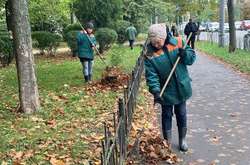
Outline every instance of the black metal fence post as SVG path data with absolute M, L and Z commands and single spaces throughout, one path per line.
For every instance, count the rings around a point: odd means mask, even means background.
M 102 165 L 124 165 L 127 158 L 127 147 L 128 137 L 131 127 L 134 111 L 136 107 L 136 100 L 140 86 L 141 78 L 144 68 L 144 54 L 145 48 L 141 53 L 131 74 L 130 81 L 129 79 L 127 85 L 124 89 L 124 94 L 123 98 L 119 98 L 118 105 L 117 120 L 115 112 L 113 115 L 113 120 L 114 134 L 112 134 L 109 127 L 104 122 L 104 139 L 100 142 L 102 143 L 101 162 Z

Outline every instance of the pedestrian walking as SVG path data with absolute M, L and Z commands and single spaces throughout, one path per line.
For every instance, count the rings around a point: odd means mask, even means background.
M 165 24 L 155 24 L 150 26 L 148 34 L 149 43 L 147 46 L 147 54 L 145 60 L 145 74 L 147 85 L 149 88 L 149 92 L 153 94 L 154 98 L 154 104 L 158 106 L 160 105 L 162 110 L 161 114 L 162 122 L 162 131 L 164 139 L 166 139 L 169 144 L 171 144 L 172 132 L 172 117 L 174 112 L 176 116 L 178 129 L 179 139 L 179 149 L 182 151 L 188 151 L 188 146 L 186 142 L 187 126 L 187 115 L 186 100 L 190 98 L 192 94 L 191 79 L 188 72 L 187 65 L 192 65 L 196 59 L 196 55 L 193 49 L 188 46 L 183 50 L 184 42 L 181 37 L 172 37 L 169 33 Z M 172 69 L 174 64 L 178 57 L 182 58 L 177 66 L 175 72 L 161 98 L 160 93 Z
M 129 45 L 132 51 L 133 47 L 136 37 L 137 33 L 137 32 L 136 28 L 132 25 L 134 24 L 130 24 L 130 25 L 126 30 L 126 32 L 128 37 L 129 43 Z
M 185 26 L 184 32 L 187 37 L 188 37 L 191 32 L 192 34 L 192 35 L 188 43 L 188 45 L 189 45 L 193 48 L 191 49 L 195 49 L 195 41 L 198 30 L 198 26 L 191 20 L 193 19 L 189 19 L 189 23 Z
M 87 30 L 81 30 L 77 35 L 77 36 L 78 56 L 83 68 L 83 75 L 86 83 L 92 80 L 92 71 L 94 56 L 94 51 L 93 49 L 96 44 L 96 40 L 94 34 L 93 35 L 94 25 L 91 23 L 87 23 L 85 29 Z

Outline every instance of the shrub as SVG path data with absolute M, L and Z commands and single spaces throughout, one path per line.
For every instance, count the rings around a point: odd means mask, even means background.
M 67 44 L 71 50 L 71 51 L 73 54 L 73 56 L 76 56 L 77 54 L 77 33 L 80 31 L 69 31 L 67 34 L 66 32 L 65 39 L 67 43 Z
M 81 25 L 78 23 L 73 23 L 75 24 L 70 24 L 65 27 L 63 31 L 63 35 L 65 42 L 67 39 L 66 36 L 67 38 L 67 33 L 71 31 L 78 31 L 82 30 Z
M 96 39 L 99 44 L 99 49 L 101 54 L 102 53 L 110 48 L 111 48 L 112 44 L 114 44 L 116 41 L 118 36 L 115 30 L 108 28 L 101 28 L 97 30 L 96 35 Z
M 122 60 L 122 58 L 119 52 L 117 51 L 113 51 L 111 54 L 111 62 L 112 66 L 119 66 L 117 65 L 121 64 Z
M 33 45 L 34 47 L 39 49 L 41 52 L 41 54 L 44 54 L 46 50 L 50 55 L 55 55 L 55 53 L 57 49 L 59 46 L 61 40 L 61 36 L 57 34 L 49 32 L 42 31 L 32 32 Z
M 118 35 L 118 39 L 117 40 L 119 44 L 123 44 L 124 42 L 128 40 L 127 37 L 126 29 L 129 27 L 130 23 L 130 22 L 124 20 L 120 20 L 116 22 L 115 22 L 113 26 L 112 24 L 112 28 L 116 31 Z
M 11 37 L 5 36 L 6 37 L 1 36 L 0 39 L 0 60 L 3 67 L 10 64 L 12 61 L 14 57 L 13 48 L 13 43 L 12 43 L 13 41 L 9 38 Z
M 11 38 L 10 39 L 10 34 L 7 29 L 7 26 L 5 22 L 0 21 L 0 61 L 3 67 L 7 66 L 8 65 L 11 63 L 14 57 L 13 48 L 13 42 Z

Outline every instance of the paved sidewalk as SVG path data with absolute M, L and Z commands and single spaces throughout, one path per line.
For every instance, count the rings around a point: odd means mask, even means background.
M 190 151 L 186 154 L 181 154 L 176 151 L 183 160 L 180 164 L 187 165 L 234 165 L 250 165 L 250 80 L 243 77 L 229 68 L 213 60 L 199 52 L 196 53 L 198 54 L 196 63 L 190 67 L 191 76 L 193 80 L 193 96 L 188 105 L 188 125 L 189 129 L 188 136 L 188 143 L 190 147 Z M 176 126 L 174 126 L 173 149 L 177 150 L 177 131 Z

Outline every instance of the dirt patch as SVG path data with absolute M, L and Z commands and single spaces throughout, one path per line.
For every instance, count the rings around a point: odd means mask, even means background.
M 108 67 L 110 68 L 106 68 L 102 76 L 102 78 L 101 80 L 96 82 L 92 82 L 86 87 L 88 91 L 99 90 L 103 91 L 104 90 L 110 90 L 114 91 L 122 89 L 126 86 L 130 78 L 130 76 L 122 71 L 120 68 L 116 67 Z
M 46 54 L 42 55 L 39 53 L 37 53 L 34 55 L 36 60 L 41 61 L 47 61 L 53 63 L 61 63 L 65 61 L 73 61 L 78 59 L 77 57 L 73 57 L 71 51 L 67 50 L 63 50 L 58 51 L 55 55 L 50 55 Z

